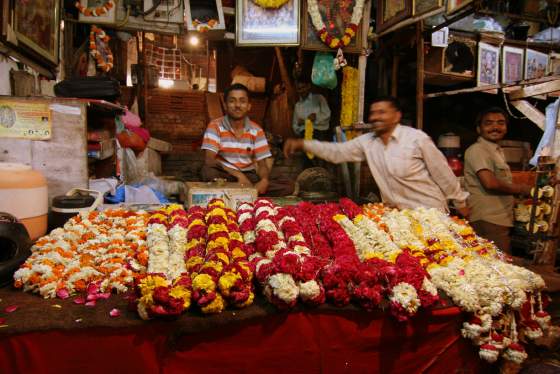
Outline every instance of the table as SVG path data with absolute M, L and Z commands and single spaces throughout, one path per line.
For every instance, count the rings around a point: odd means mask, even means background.
M 127 301 L 117 294 L 101 301 L 93 308 L 73 304 L 72 300 L 47 300 L 8 287 L 0 288 L 0 318 L 6 318 L 7 327 L 0 329 L 0 373 L 115 373 L 188 373 L 192 372 L 217 373 L 227 372 L 354 373 L 440 373 L 444 372 L 479 373 L 492 369 L 479 359 L 476 348 L 460 336 L 460 327 L 464 317 L 458 307 L 451 306 L 419 313 L 411 322 L 400 323 L 383 311 L 367 312 L 352 306 L 341 308 L 326 305 L 316 308 L 299 307 L 289 312 L 280 312 L 259 297 L 251 307 L 241 310 L 228 310 L 219 315 L 205 316 L 195 312 L 187 313 L 176 319 L 143 321 L 131 310 L 127 310 Z M 109 311 L 115 307 L 121 310 L 121 317 L 110 318 Z M 18 310 L 8 314 L 4 311 L 7 305 L 18 305 Z

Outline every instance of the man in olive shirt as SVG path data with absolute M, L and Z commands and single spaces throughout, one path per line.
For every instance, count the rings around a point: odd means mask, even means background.
M 529 194 L 531 187 L 526 185 L 513 184 L 511 171 L 506 161 L 502 150 L 498 143 L 506 134 L 508 121 L 506 113 L 500 108 L 494 107 L 481 112 L 477 118 L 477 131 L 480 136 L 476 142 L 468 148 L 465 154 L 465 182 L 466 188 L 470 195 L 467 201 L 471 212 L 470 221 L 476 232 L 483 237 L 492 240 L 504 252 L 510 253 L 510 229 L 513 225 L 513 207 L 514 201 L 513 194 Z

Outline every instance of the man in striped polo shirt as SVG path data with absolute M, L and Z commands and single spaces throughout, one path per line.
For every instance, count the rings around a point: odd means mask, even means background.
M 204 181 L 212 181 L 217 178 L 221 178 L 247 185 L 254 185 L 259 194 L 279 195 L 292 193 L 289 186 L 269 180 L 271 165 L 271 153 L 263 130 L 247 116 L 251 107 L 248 88 L 241 84 L 235 84 L 224 90 L 224 97 L 226 108 L 226 116 L 213 120 L 208 125 L 204 135 L 202 148 L 205 152 L 205 163 L 200 174 Z

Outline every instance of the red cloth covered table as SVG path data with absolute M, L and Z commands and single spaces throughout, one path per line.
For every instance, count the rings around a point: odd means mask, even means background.
M 476 348 L 460 336 L 460 328 L 463 318 L 459 309 L 454 307 L 420 313 L 409 323 L 397 323 L 389 314 L 379 311 L 370 313 L 352 308 L 337 309 L 332 307 L 281 313 L 273 313 L 236 320 L 235 315 L 245 311 L 233 311 L 229 322 L 189 333 L 176 333 L 177 324 L 153 321 L 126 327 L 113 326 L 76 329 L 35 331 L 0 336 L 0 373 L 192 373 L 196 372 L 211 373 L 233 372 L 348 373 L 478 373 L 489 370 L 478 357 Z

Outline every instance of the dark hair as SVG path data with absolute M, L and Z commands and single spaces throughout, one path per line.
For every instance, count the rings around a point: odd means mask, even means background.
M 389 96 L 380 96 L 375 98 L 370 102 L 370 103 L 368 107 L 369 109 L 374 103 L 383 102 L 387 102 L 395 109 L 400 112 L 402 112 L 402 110 L 399 101 L 395 97 Z
M 478 114 L 476 118 L 475 123 L 476 127 L 480 126 L 482 122 L 482 120 L 487 114 L 491 114 L 495 113 L 503 115 L 506 121 L 506 125 L 509 125 L 509 117 L 505 110 L 500 107 L 494 106 L 495 107 L 490 107 L 485 109 Z
M 233 84 L 224 90 L 224 101 L 227 101 L 229 94 L 233 91 L 237 91 L 235 90 L 241 91 L 245 91 L 248 97 L 250 98 L 250 96 L 249 89 L 244 85 L 240 83 L 236 83 L 234 84 Z

